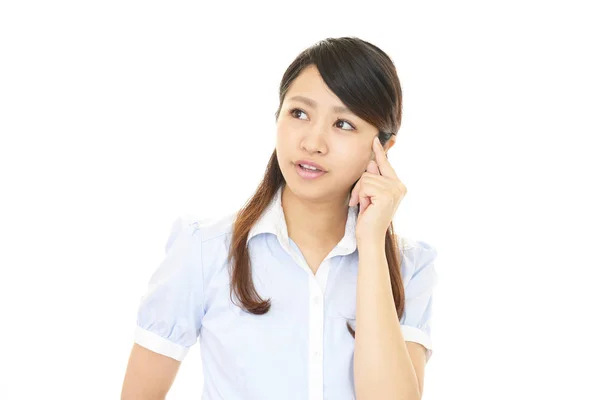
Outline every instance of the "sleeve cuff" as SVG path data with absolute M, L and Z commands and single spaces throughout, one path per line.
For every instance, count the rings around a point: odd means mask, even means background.
M 429 335 L 425 332 L 419 329 L 412 326 L 405 325 L 401 325 L 402 332 L 405 340 L 406 341 L 416 342 L 422 344 L 426 349 L 426 363 L 431 358 L 432 354 L 432 341 Z
M 136 326 L 134 336 L 134 342 L 152 351 L 169 357 L 179 361 L 183 361 L 189 350 L 189 348 L 170 341 L 160 336 L 137 325 Z

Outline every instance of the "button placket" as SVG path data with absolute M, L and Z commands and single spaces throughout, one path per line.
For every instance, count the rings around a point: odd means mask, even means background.
M 323 322 L 324 310 L 322 304 L 323 295 L 321 291 L 321 287 L 316 279 L 311 279 L 309 286 L 310 290 L 309 315 L 309 363 L 308 367 L 309 371 L 309 398 L 312 400 L 323 400 Z

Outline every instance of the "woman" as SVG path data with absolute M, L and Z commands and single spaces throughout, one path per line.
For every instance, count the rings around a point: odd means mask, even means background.
M 148 290 L 140 303 L 134 343 L 123 387 L 123 398 L 165 397 L 189 348 L 200 338 L 204 377 L 203 399 L 350 399 L 421 398 L 425 364 L 432 355 L 430 330 L 432 290 L 438 280 L 433 263 L 437 253 L 429 244 L 395 236 L 391 220 L 406 190 L 386 157 L 401 123 L 402 93 L 396 70 L 390 58 L 376 46 L 354 37 L 324 39 L 301 53 L 286 70 L 280 84 L 280 106 L 275 114 L 277 127 L 276 146 L 257 191 L 239 212 L 211 222 L 180 218 L 175 222 L 167 244 L 166 256 L 150 280 Z

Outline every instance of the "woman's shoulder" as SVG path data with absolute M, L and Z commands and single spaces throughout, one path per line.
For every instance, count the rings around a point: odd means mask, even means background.
M 235 215 L 229 214 L 219 217 L 196 214 L 179 214 L 172 223 L 171 230 L 166 245 L 166 253 L 172 252 L 178 260 L 188 260 L 190 264 L 197 265 L 201 268 L 206 287 L 212 279 L 225 266 L 228 255 L 231 228 Z
M 209 269 L 211 265 L 222 265 L 227 257 L 231 234 L 236 215 L 234 212 L 218 216 L 212 215 L 189 214 L 181 215 L 174 221 L 167 247 L 182 231 L 186 237 L 193 236 L 195 245 L 202 254 L 202 261 L 205 269 Z
M 426 251 L 433 252 L 437 254 L 437 249 L 428 241 L 416 239 L 410 236 L 401 236 L 397 235 L 398 244 L 400 249 L 403 251 Z
M 176 217 L 172 223 L 170 237 L 167 245 L 169 245 L 179 234 L 183 232 L 190 235 L 198 235 L 203 243 L 210 240 L 224 236 L 231 232 L 235 216 L 234 212 L 220 216 L 211 216 L 195 214 L 182 214 Z
M 437 256 L 437 249 L 428 241 L 408 236 L 398 236 L 397 239 L 402 259 L 401 264 L 402 276 L 407 278 L 422 270 L 426 267 L 431 267 L 433 270 L 433 262 Z

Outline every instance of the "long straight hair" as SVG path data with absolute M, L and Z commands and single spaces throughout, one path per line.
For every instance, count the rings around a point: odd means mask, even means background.
M 390 57 L 375 45 L 355 37 L 325 38 L 301 52 L 288 67 L 281 80 L 279 91 L 279 106 L 275 114 L 276 122 L 279 117 L 283 101 L 290 85 L 306 66 L 315 65 L 325 83 L 355 115 L 377 127 L 379 131 L 378 136 L 383 146 L 398 131 L 401 123 L 402 105 L 402 91 L 395 67 Z M 267 165 L 264 176 L 256 191 L 238 212 L 233 225 L 231 244 L 228 257 L 231 278 L 230 297 L 234 294 L 240 302 L 243 309 L 258 316 L 270 311 L 271 299 L 263 300 L 257 292 L 253 282 L 247 240 L 250 230 L 265 210 L 277 192 L 285 183 L 277 158 L 276 150 L 274 150 Z M 399 320 L 404 312 L 404 290 L 400 272 L 401 256 L 392 222 L 385 234 L 385 252 L 391 280 L 391 287 Z M 355 332 L 347 321 L 348 330 L 355 339 Z M 349 191 L 356 185 L 358 179 Z

